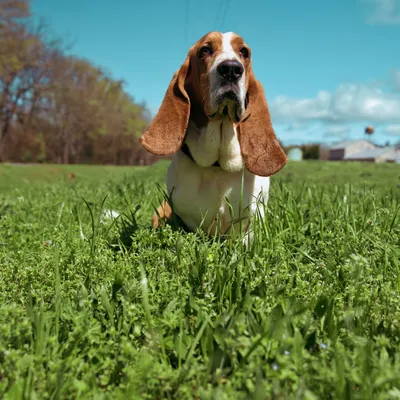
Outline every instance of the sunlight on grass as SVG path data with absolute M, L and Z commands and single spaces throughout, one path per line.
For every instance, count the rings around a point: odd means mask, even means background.
M 255 220 L 255 241 L 246 251 L 238 241 L 207 239 L 200 233 L 189 233 L 166 226 L 158 231 L 149 227 L 159 193 L 158 184 L 164 187 L 165 162 L 148 168 L 64 166 L 53 176 L 49 166 L 0 166 L 0 178 L 8 175 L 0 193 L 0 398 L 81 398 L 194 399 L 334 398 L 375 399 L 400 398 L 400 226 L 399 222 L 400 166 L 389 165 L 301 162 L 291 163 L 272 180 L 270 201 L 267 207 L 265 221 Z M 119 213 L 106 219 L 104 211 L 112 209 Z M 72 170 L 76 176 L 69 180 L 65 175 Z

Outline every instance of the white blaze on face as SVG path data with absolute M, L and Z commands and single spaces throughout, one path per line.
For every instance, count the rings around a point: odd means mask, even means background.
M 233 32 L 223 33 L 222 53 L 216 58 L 215 62 L 217 65 L 221 62 L 227 60 L 235 60 L 240 61 L 232 46 Z
M 217 69 L 218 65 L 223 62 L 229 60 L 235 60 L 242 63 L 239 57 L 232 47 L 232 40 L 234 36 L 233 32 L 223 33 L 222 49 L 221 53 L 216 57 L 210 71 L 210 84 L 211 88 L 210 93 L 210 99 L 211 113 L 222 112 L 226 104 L 225 102 L 219 106 L 217 101 L 220 88 L 222 83 L 222 79 L 219 75 Z M 245 87 L 245 71 L 237 83 L 238 87 L 239 106 L 243 111 L 245 107 L 246 88 Z M 229 106 L 229 115 L 231 115 L 233 108 Z

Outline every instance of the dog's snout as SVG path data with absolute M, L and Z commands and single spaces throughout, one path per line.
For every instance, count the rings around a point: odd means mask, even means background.
M 227 60 L 222 62 L 218 65 L 217 70 L 218 74 L 226 81 L 231 82 L 235 82 L 240 79 L 240 78 L 243 74 L 244 70 L 243 66 L 239 61 L 233 60 Z

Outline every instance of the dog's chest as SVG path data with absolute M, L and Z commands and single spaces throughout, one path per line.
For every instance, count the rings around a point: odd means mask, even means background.
M 172 200 L 172 204 L 175 211 L 190 230 L 195 230 L 199 227 L 208 234 L 221 233 L 227 233 L 233 224 L 238 227 L 239 223 L 245 230 L 249 221 L 248 216 L 253 211 L 255 198 L 260 192 L 268 196 L 269 178 L 258 177 L 245 170 L 237 172 L 227 172 L 217 167 L 201 168 L 180 152 L 174 156 L 168 171 L 167 182 L 167 188 Z
M 205 126 L 201 128 L 197 128 L 192 121 L 190 121 L 185 141 L 190 150 L 191 155 L 197 164 L 202 167 L 208 167 L 218 162 L 222 170 L 229 172 L 238 172 L 242 170 L 244 166 L 241 150 L 238 138 L 238 134 L 237 127 L 232 123 L 228 117 L 224 117 L 220 119 L 211 121 Z

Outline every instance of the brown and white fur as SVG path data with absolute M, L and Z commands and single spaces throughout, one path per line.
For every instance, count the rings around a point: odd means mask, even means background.
M 243 232 L 249 231 L 251 217 L 256 210 L 258 201 L 267 202 L 270 182 L 268 177 L 279 171 L 288 160 L 275 135 L 262 85 L 255 77 L 252 70 L 250 48 L 241 37 L 232 32 L 226 33 L 212 32 L 207 34 L 191 47 L 184 63 L 174 75 L 157 114 L 140 140 L 146 150 L 157 155 L 174 155 L 167 174 L 167 191 L 170 196 L 174 211 L 191 231 L 200 228 L 209 235 L 223 235 L 238 227 L 240 215 Z M 168 219 L 172 216 L 170 205 L 166 202 L 159 207 L 158 212 L 153 218 L 153 226 L 159 226 L 159 216 Z M 263 206 L 259 214 L 263 217 Z

